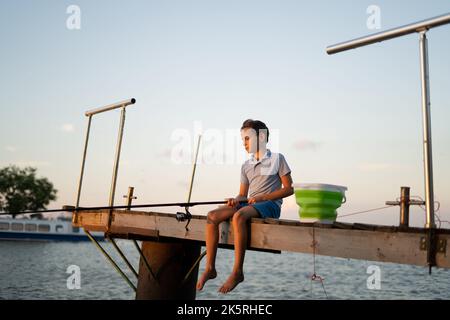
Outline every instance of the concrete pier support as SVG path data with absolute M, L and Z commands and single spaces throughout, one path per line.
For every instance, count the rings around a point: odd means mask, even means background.
M 176 299 L 183 300 L 195 300 L 196 294 L 196 284 L 198 276 L 198 265 L 191 273 L 188 279 L 183 283 L 184 278 L 200 255 L 201 246 L 195 242 L 191 241 L 157 242 L 144 241 L 142 245 L 142 251 L 144 255 L 149 263 L 153 273 L 157 279 L 154 279 L 141 257 L 139 268 L 139 276 L 136 297 L 137 300 L 172 300 Z

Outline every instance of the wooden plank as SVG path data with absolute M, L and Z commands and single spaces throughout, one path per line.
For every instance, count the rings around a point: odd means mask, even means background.
M 104 210 L 103 211 L 99 211 L 89 212 L 89 214 L 86 212 L 74 213 L 74 216 L 72 220 L 74 226 L 78 227 L 82 227 L 90 231 L 95 231 L 106 232 L 108 223 L 109 216 L 109 212 Z
M 249 246 L 250 250 L 262 250 L 287 251 L 313 254 L 313 240 L 315 240 L 315 254 L 322 255 L 376 261 L 399 263 L 426 266 L 426 252 L 420 249 L 420 241 L 426 234 L 426 229 L 414 228 L 401 229 L 394 227 L 344 224 L 340 223 L 333 225 L 307 224 L 295 221 L 266 219 L 252 219 L 250 226 L 251 234 Z M 173 215 L 153 212 L 129 211 L 118 211 L 114 210 L 109 231 L 117 237 L 129 238 L 133 236 L 150 237 L 156 234 L 162 238 L 173 238 L 198 241 L 204 244 L 206 216 L 193 216 L 186 231 L 185 227 L 187 222 L 178 222 Z M 79 212 L 74 220 L 74 225 L 94 231 L 108 231 L 108 210 L 89 212 Z M 233 246 L 233 229 L 231 223 L 221 223 L 219 243 L 224 247 Z M 447 255 L 448 249 L 444 252 L 436 254 L 437 267 L 450 268 L 450 256 Z M 450 245 L 450 234 L 448 230 L 442 231 L 438 230 L 438 239 L 445 239 Z

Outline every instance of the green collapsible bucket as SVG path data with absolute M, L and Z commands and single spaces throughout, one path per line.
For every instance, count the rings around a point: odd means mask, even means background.
M 346 201 L 345 194 L 347 187 L 343 186 L 327 184 L 307 183 L 293 184 L 297 204 L 299 205 L 299 214 L 301 222 L 309 222 L 332 223 L 336 220 L 337 214 L 336 209 L 340 207 Z

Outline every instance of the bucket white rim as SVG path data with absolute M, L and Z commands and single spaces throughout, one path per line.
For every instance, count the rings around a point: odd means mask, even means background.
M 318 183 L 296 183 L 292 185 L 294 189 L 315 190 L 331 191 L 345 193 L 343 192 L 347 191 L 347 187 L 345 186 L 328 184 Z

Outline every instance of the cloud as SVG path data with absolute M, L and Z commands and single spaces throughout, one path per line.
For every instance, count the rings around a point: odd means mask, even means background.
M 294 142 L 294 148 L 298 150 L 314 150 L 314 151 L 320 147 L 322 143 L 310 140 L 304 139 L 300 139 Z
M 17 148 L 13 146 L 8 145 L 8 146 L 5 147 L 5 150 L 9 152 L 13 153 L 17 151 Z
M 75 128 L 73 124 L 68 123 L 61 125 L 61 130 L 64 132 L 74 132 Z

